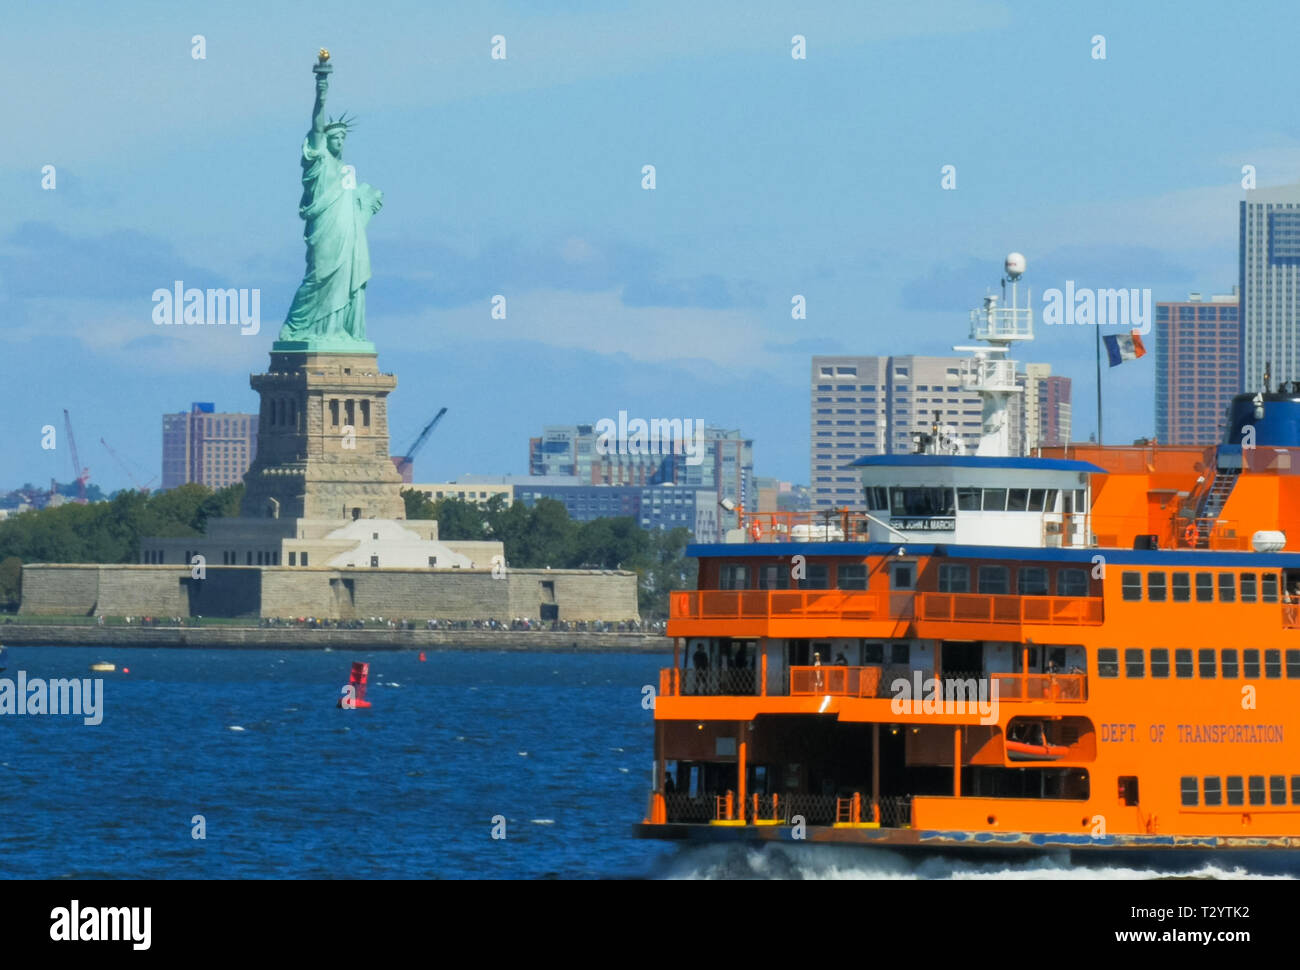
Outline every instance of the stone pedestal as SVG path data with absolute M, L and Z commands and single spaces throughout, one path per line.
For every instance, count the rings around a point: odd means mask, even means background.
M 334 519 L 405 519 L 401 477 L 390 459 L 386 396 L 396 387 L 396 376 L 379 372 L 376 353 L 282 352 L 272 348 L 270 372 L 251 376 L 250 385 L 261 397 L 257 458 L 245 476 L 246 489 L 240 512 L 241 518 Z

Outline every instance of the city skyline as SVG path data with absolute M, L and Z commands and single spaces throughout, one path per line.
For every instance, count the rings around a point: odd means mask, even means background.
M 1268 103 L 1232 96 L 1234 55 L 1248 52 L 1266 87 L 1285 85 L 1285 40 L 1230 17 L 1207 32 L 1199 19 L 1037 8 L 1027 3 L 931 3 L 855 11 L 721 4 L 704 13 L 683 4 L 634 4 L 596 16 L 575 3 L 436 12 L 399 3 L 337 47 L 334 102 L 362 119 L 347 157 L 397 203 L 374 226 L 370 326 L 384 369 L 406 375 L 392 402 L 394 440 L 411 441 L 439 405 L 452 409 L 416 468 L 418 480 L 526 471 L 516 442 L 537 427 L 585 414 L 691 415 L 753 436 L 760 473 L 801 482 L 807 469 L 805 370 L 812 355 L 945 355 L 964 338 L 966 312 L 992 284 L 1007 251 L 1025 252 L 1036 311 L 1051 287 L 1150 287 L 1159 301 L 1221 288 L 1235 261 L 1244 165 L 1262 190 L 1300 177 L 1300 145 Z M 161 467 L 156 417 L 179 400 L 219 400 L 233 412 L 250 412 L 256 399 L 249 385 L 302 277 L 295 166 L 283 162 L 303 126 L 302 61 L 330 38 L 304 37 L 291 14 L 236 2 L 196 23 L 178 11 L 84 11 L 85 31 L 71 41 L 49 9 L 15 12 L 0 77 L 38 79 L 40 92 L 13 108 L 11 149 L 0 163 L 7 205 L 0 215 L 0 336 L 16 380 L 3 391 L 7 415 L 0 483 L 67 478 L 67 454 L 40 449 L 40 432 L 70 407 L 86 443 L 104 437 L 131 467 Z M 175 284 L 260 290 L 261 329 L 158 327 L 150 295 Z M 1031 354 L 1074 382 L 1075 439 L 1094 430 L 1091 331 L 1041 326 Z M 1154 434 L 1154 369 L 1148 360 L 1103 375 L 1108 443 Z M 72 80 L 106 43 L 135 66 L 101 89 Z M 1159 167 L 1126 164 L 1111 149 L 1178 133 L 1179 151 Z M 131 485 L 104 449 L 83 443 L 83 462 L 105 492 Z M 932 63 L 979 62 L 960 84 L 933 81 Z M 1149 94 L 1141 112 L 1116 112 L 1114 100 L 1136 84 Z M 238 25 L 252 15 L 265 21 L 265 35 L 249 44 Z M 690 9 L 688 36 L 656 26 Z M 490 38 L 507 37 L 508 57 L 492 60 Z M 791 58 L 792 36 L 806 37 L 807 58 Z M 657 187 L 642 189 L 643 165 L 656 165 Z M 322 18 L 347 16 L 346 5 L 323 3 Z M 504 320 L 491 315 L 497 294 L 509 304 Z M 192 57 L 194 36 L 205 37 L 205 57 Z M 792 317 L 793 298 L 805 299 L 806 316 Z

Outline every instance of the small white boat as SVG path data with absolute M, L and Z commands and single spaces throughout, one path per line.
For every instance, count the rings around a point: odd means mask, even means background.
M 115 664 L 106 662 L 98 662 L 91 665 L 91 670 L 97 672 L 112 672 L 116 670 Z

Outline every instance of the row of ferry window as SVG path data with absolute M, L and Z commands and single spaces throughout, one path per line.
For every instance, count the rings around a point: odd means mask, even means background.
M 1251 648 L 1239 651 L 1233 647 L 1217 651 L 1211 648 L 1198 649 L 1193 660 L 1193 649 L 1174 649 L 1174 673 L 1177 678 L 1234 678 L 1257 679 L 1260 675 L 1260 650 Z M 1144 678 L 1147 674 L 1146 650 L 1127 647 L 1124 651 L 1124 675 L 1129 678 Z M 1117 648 L 1102 648 L 1097 651 L 1098 677 L 1118 678 L 1120 665 Z M 1165 678 L 1170 677 L 1170 649 L 1154 648 L 1150 652 L 1150 677 Z M 1265 678 L 1281 678 L 1283 673 L 1282 650 L 1266 648 L 1263 652 L 1263 669 Z M 1286 649 L 1285 654 L 1286 678 L 1300 679 L 1300 649 Z
M 1018 566 L 1013 586 L 1011 569 L 1004 565 L 980 565 L 976 567 L 976 584 L 972 588 L 970 567 L 964 564 L 942 563 L 938 566 L 937 591 L 944 593 L 978 593 L 984 595 L 1051 595 L 1053 587 L 1049 568 L 1042 566 Z M 790 566 L 782 564 L 768 564 L 751 567 L 744 564 L 724 564 L 719 567 L 719 590 L 768 589 L 831 589 L 831 577 L 829 564 L 812 562 L 804 565 L 802 579 L 792 579 Z M 1090 590 L 1087 569 L 1072 567 L 1056 567 L 1055 571 L 1055 594 L 1059 596 L 1087 596 Z M 841 563 L 835 570 L 835 588 L 843 590 L 866 590 L 868 577 L 866 565 Z M 914 569 L 906 563 L 906 577 L 900 574 L 901 566 L 895 564 L 892 586 L 896 589 L 909 589 L 915 586 Z
M 1194 776 L 1181 776 L 1181 805 L 1186 806 L 1219 806 L 1224 804 L 1225 785 L 1226 780 L 1226 804 L 1231 806 L 1247 804 L 1245 799 L 1248 793 L 1250 805 L 1286 805 L 1287 777 L 1283 775 L 1253 776 L 1227 776 L 1225 780 L 1217 776 L 1209 776 L 1199 779 Z M 1290 804 L 1300 806 L 1300 775 L 1290 775 Z
M 1153 602 L 1164 602 L 1171 598 L 1175 602 L 1188 602 L 1192 599 L 1193 577 L 1189 572 L 1172 572 L 1171 585 L 1167 586 L 1165 571 L 1146 572 L 1146 600 Z M 1218 601 L 1225 603 L 1237 602 L 1236 581 L 1240 576 L 1240 602 L 1253 603 L 1257 601 L 1257 578 L 1255 573 L 1219 572 L 1217 576 Z M 1143 597 L 1142 573 L 1135 571 L 1124 571 L 1121 576 L 1122 598 L 1127 601 L 1141 601 Z M 1199 602 L 1213 602 L 1215 598 L 1215 575 L 1208 572 L 1199 572 L 1194 575 L 1195 599 Z M 1258 591 L 1259 601 L 1276 604 L 1279 600 L 1279 576 L 1274 573 L 1264 573 L 1259 579 Z
M 866 486 L 865 499 L 868 511 L 888 512 L 898 516 L 952 516 L 957 511 L 975 511 L 1082 512 L 1086 510 L 1086 490 L 1031 489 L 1021 488 L 945 487 L 898 487 Z M 1058 495 L 1062 496 L 1060 503 L 1062 507 L 1058 509 Z

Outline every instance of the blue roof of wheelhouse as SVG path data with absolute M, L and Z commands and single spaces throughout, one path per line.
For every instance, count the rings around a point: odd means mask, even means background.
M 1090 462 L 1073 460 L 1021 457 L 910 454 L 906 455 L 881 455 L 865 456 L 852 462 L 850 466 L 921 467 L 936 467 L 1068 471 L 1106 474 L 1106 470 Z

